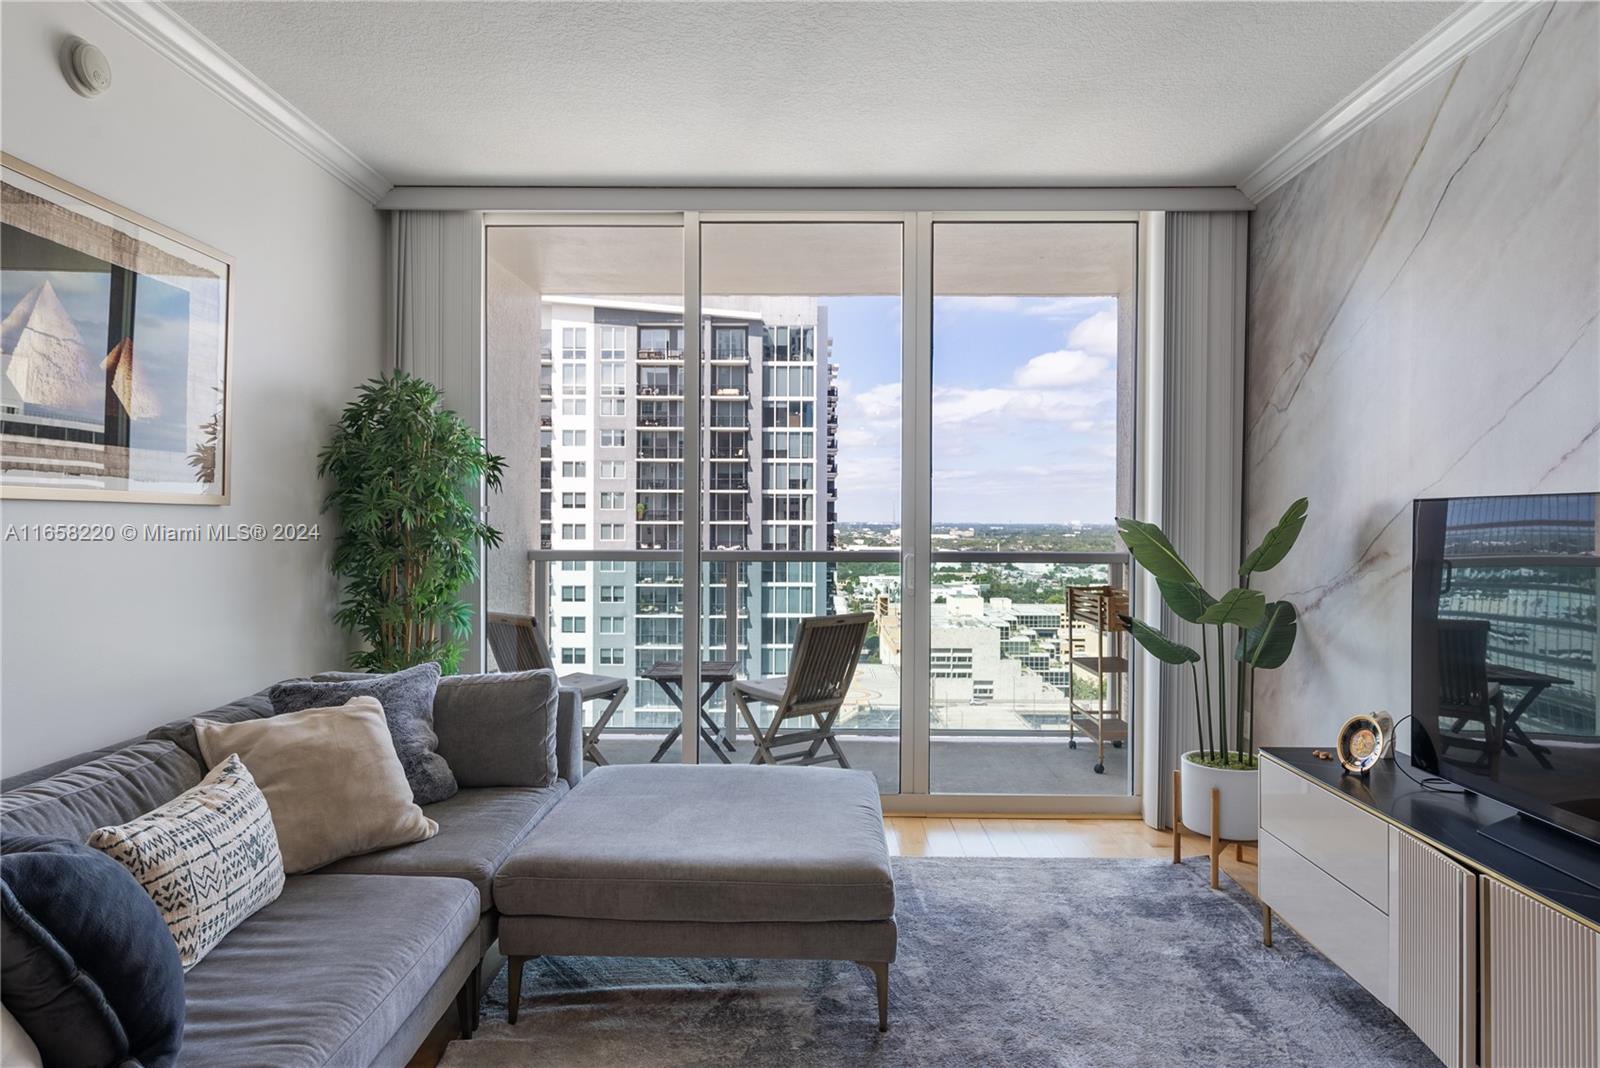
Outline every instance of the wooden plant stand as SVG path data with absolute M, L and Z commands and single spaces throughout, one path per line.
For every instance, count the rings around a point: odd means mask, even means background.
M 1227 845 L 1234 845 L 1236 859 L 1242 861 L 1245 841 L 1225 839 L 1220 836 L 1220 791 L 1214 787 L 1211 792 L 1211 829 L 1209 849 L 1210 869 L 1210 887 L 1219 890 L 1220 858 Z M 1173 864 L 1182 864 L 1182 834 L 1181 771 L 1176 768 L 1173 772 L 1172 815 Z M 1265 947 L 1272 947 L 1272 909 L 1261 901 L 1262 915 L 1262 942 Z

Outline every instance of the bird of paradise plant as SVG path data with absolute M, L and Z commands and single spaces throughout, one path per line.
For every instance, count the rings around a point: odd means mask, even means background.
M 1157 525 L 1123 517 L 1116 518 L 1117 529 L 1134 560 L 1154 577 L 1163 600 L 1177 617 L 1202 627 L 1201 652 L 1128 615 L 1120 617 L 1136 642 L 1163 664 L 1189 667 L 1195 696 L 1200 765 L 1221 768 L 1254 768 L 1254 682 L 1257 669 L 1277 669 L 1288 659 L 1297 638 L 1297 612 L 1286 599 L 1268 603 L 1262 593 L 1250 588 L 1251 577 L 1276 567 L 1293 547 L 1308 517 L 1308 500 L 1296 500 L 1237 569 L 1241 584 L 1218 597 L 1211 596 Z M 1229 660 L 1226 629 L 1231 626 L 1237 633 L 1231 657 L 1236 675 L 1231 727 L 1226 673 Z

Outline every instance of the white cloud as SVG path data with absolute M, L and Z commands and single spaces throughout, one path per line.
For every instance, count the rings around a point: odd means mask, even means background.
M 893 419 L 898 423 L 902 405 L 900 383 L 894 382 L 877 385 L 863 392 L 851 395 L 846 398 L 846 403 L 853 406 L 862 418 L 872 420 Z
M 1089 355 L 1082 351 L 1074 349 L 1049 352 L 1032 358 L 1015 372 L 1014 381 L 1018 386 L 1036 389 L 1066 388 L 1085 384 L 1096 380 L 1108 369 L 1109 363 L 1103 357 Z
M 1118 349 L 1118 325 L 1116 311 L 1112 309 L 1099 311 L 1075 325 L 1068 335 L 1068 344 L 1073 349 L 1110 360 L 1115 359 Z
M 1026 302 L 1021 309 L 1026 315 L 1050 318 L 1062 318 L 1078 314 L 1087 309 L 1104 309 L 1109 302 L 1114 308 L 1115 298 L 1107 296 L 1075 296 L 1044 299 L 1035 298 Z
M 1038 422 L 1076 424 L 1092 419 L 1107 400 L 1101 393 L 1094 391 L 1042 390 L 1015 388 L 936 388 L 933 397 L 934 424 L 943 427 L 989 424 L 995 433 L 1003 437 L 1015 435 L 1017 422 Z
M 841 446 L 851 449 L 874 447 L 885 443 L 882 436 L 876 428 L 859 426 L 841 427 L 836 437 Z

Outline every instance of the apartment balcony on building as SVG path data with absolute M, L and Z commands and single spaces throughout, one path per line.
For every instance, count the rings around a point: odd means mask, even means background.
M 710 370 L 709 379 L 710 396 L 715 400 L 746 400 L 749 395 L 748 369 L 744 366 L 713 365 Z
M 664 587 L 657 589 L 641 589 L 637 596 L 637 611 L 642 615 L 682 615 L 682 590 L 681 585 L 677 587 Z
M 638 435 L 635 456 L 642 460 L 681 460 L 684 452 L 681 432 L 641 430 Z
M 663 550 L 678 551 L 682 549 L 684 536 L 682 522 L 673 523 L 641 523 L 637 524 L 636 547 L 641 550 Z
M 679 523 L 683 522 L 683 510 L 681 502 L 670 504 L 661 503 L 647 504 L 641 502 L 636 509 L 636 518 L 639 522 L 648 524 Z
M 681 399 L 685 396 L 682 371 L 675 367 L 655 367 L 641 366 L 638 373 L 636 389 L 639 397 Z
M 637 466 L 635 477 L 635 488 L 641 491 L 682 493 L 684 486 L 682 464 L 641 462 Z
M 642 400 L 637 405 L 636 426 L 640 428 L 674 428 L 681 429 L 684 425 L 684 407 L 682 401 Z
M 648 349 L 639 349 L 636 357 L 641 361 L 657 363 L 672 363 L 681 364 L 683 360 L 682 350 Z

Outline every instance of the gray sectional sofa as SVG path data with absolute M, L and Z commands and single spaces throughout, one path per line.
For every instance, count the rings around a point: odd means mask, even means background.
M 554 706 L 559 781 L 547 788 L 477 785 L 423 810 L 439 824 L 439 834 L 426 841 L 339 861 L 314 872 L 289 877 L 281 896 L 233 931 L 186 976 L 187 1016 L 180 1065 L 293 1065 L 403 1065 L 452 1003 L 475 1007 L 483 979 L 481 962 L 498 935 L 492 881 L 505 859 L 580 781 L 583 765 L 579 693 L 559 690 L 550 672 L 549 703 Z M 96 827 L 128 821 L 197 784 L 204 774 L 188 716 L 152 730 L 147 737 L 84 754 L 0 781 L 0 835 L 41 834 L 85 840 Z M 440 723 L 440 753 L 475 783 L 493 782 L 495 775 L 470 772 L 504 765 L 505 754 L 494 734 Z M 233 722 L 272 714 L 265 690 L 200 715 Z M 435 715 L 470 715 L 471 702 L 437 701 Z

